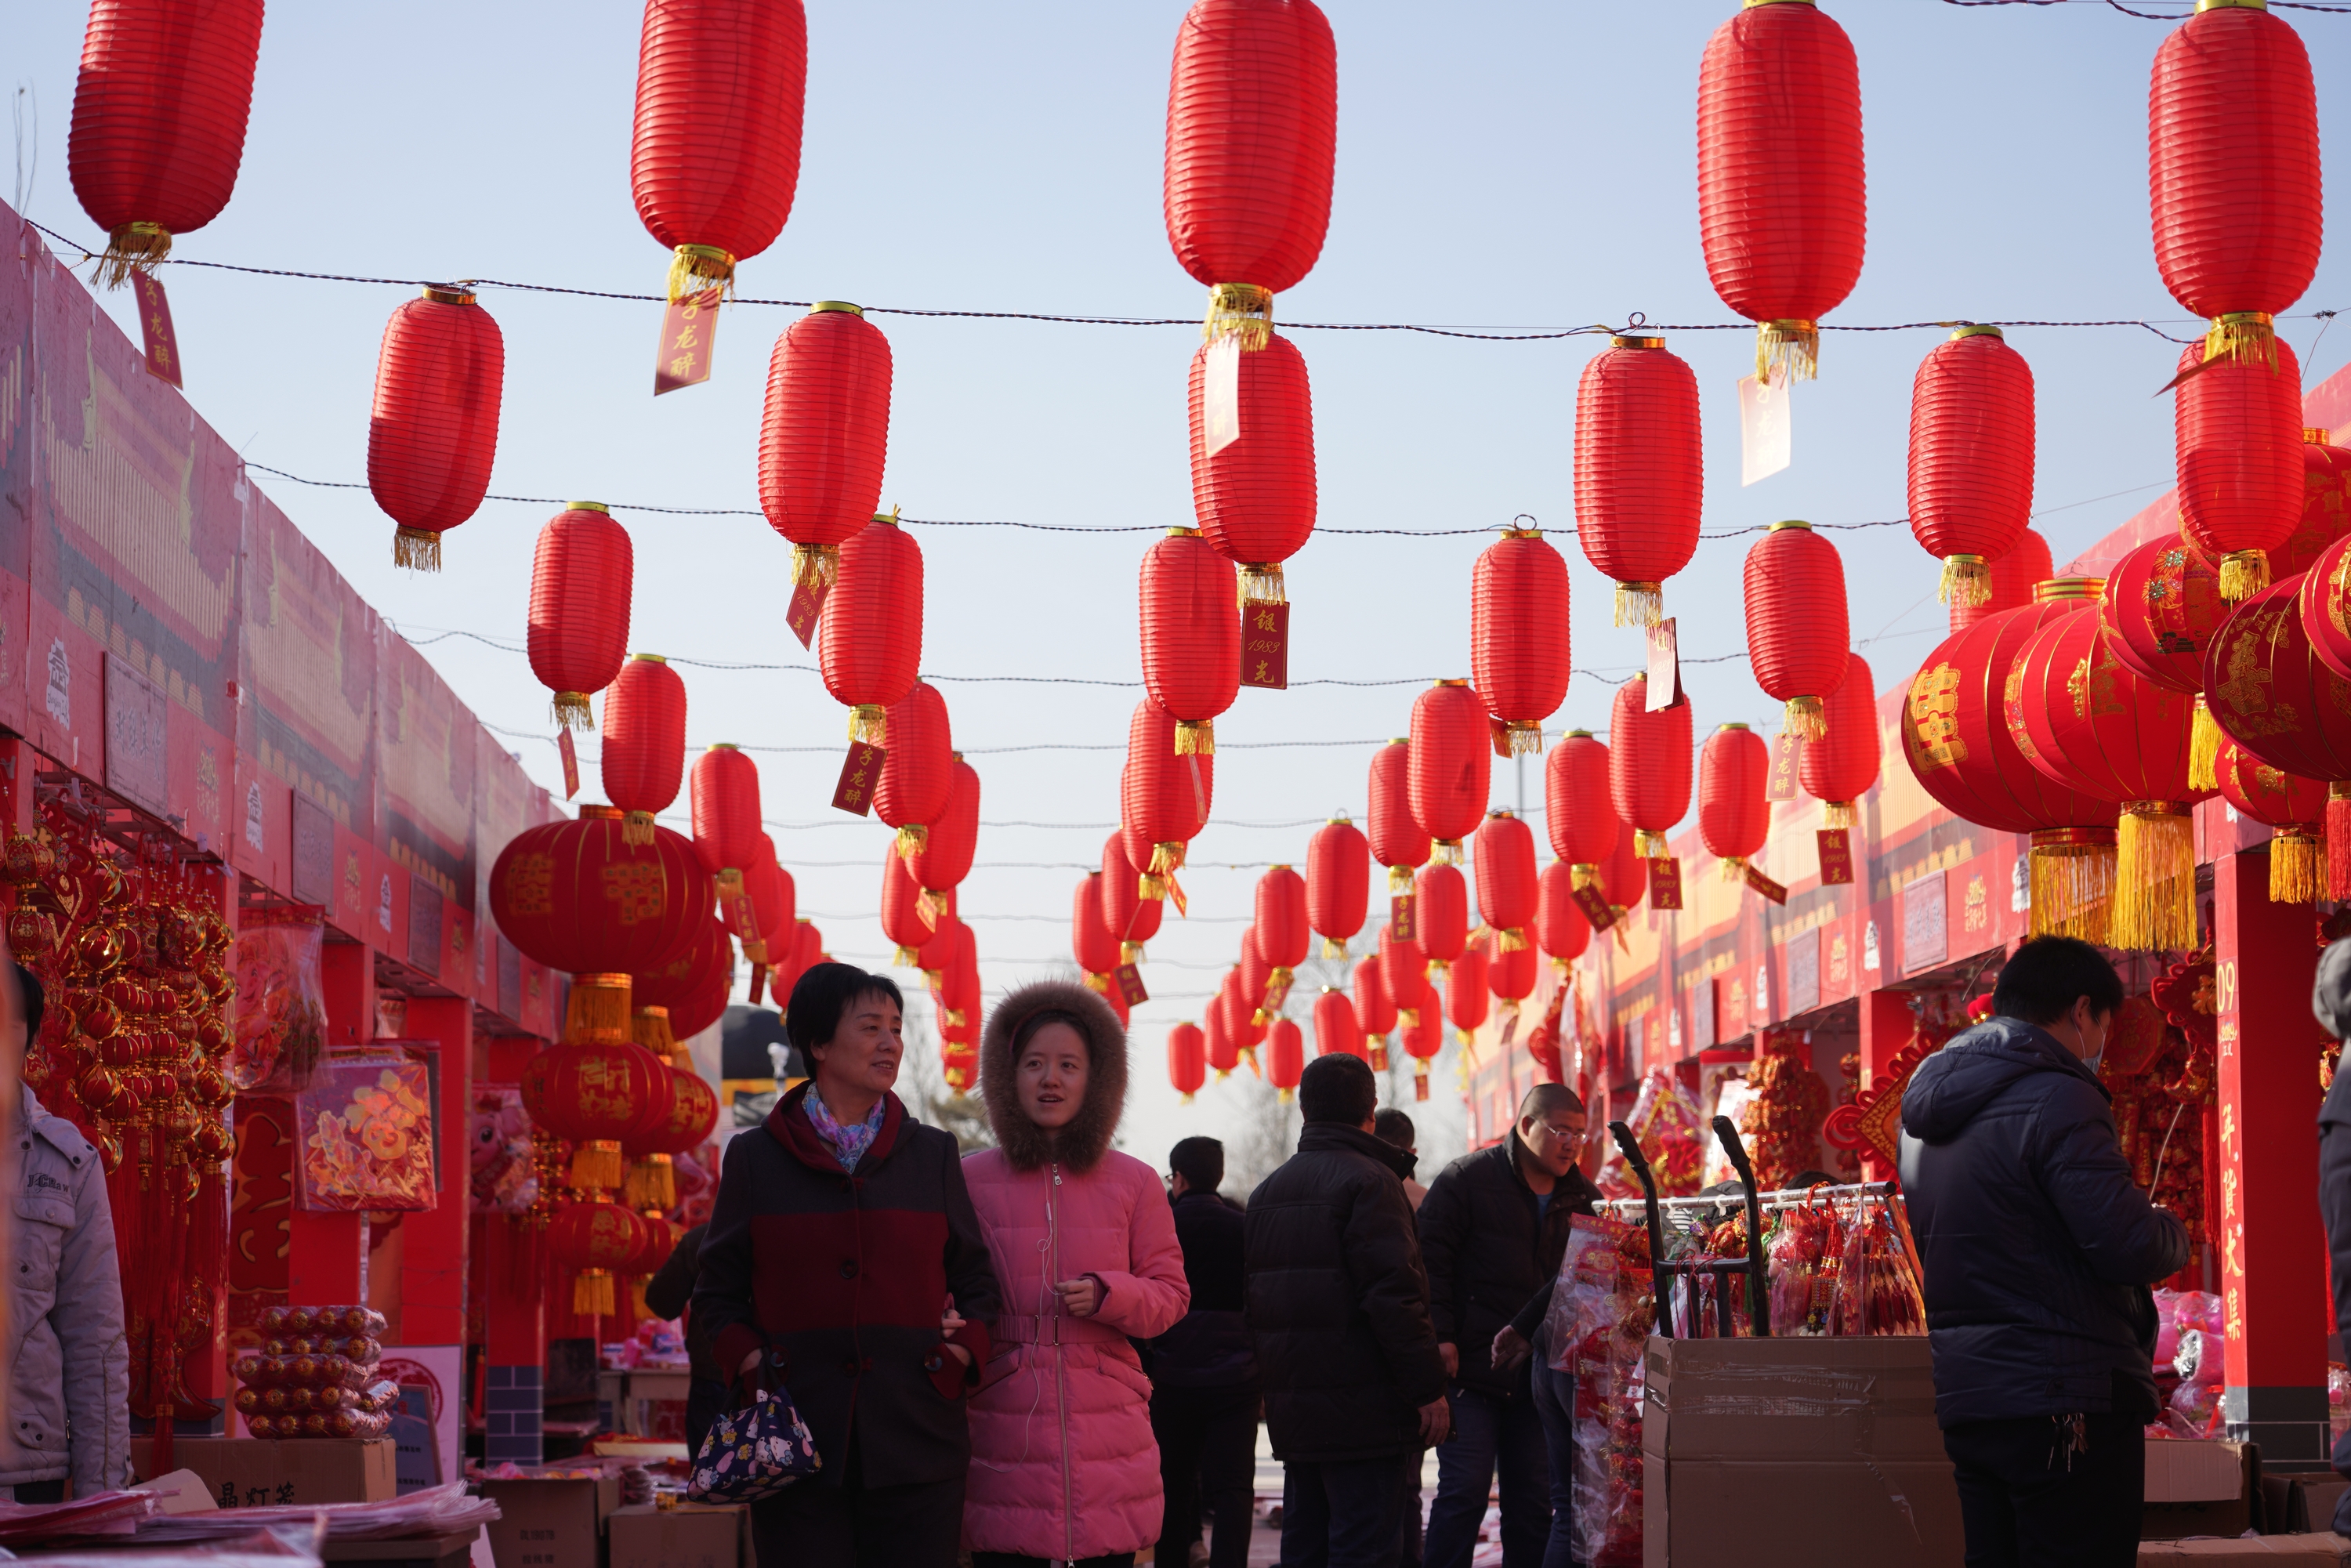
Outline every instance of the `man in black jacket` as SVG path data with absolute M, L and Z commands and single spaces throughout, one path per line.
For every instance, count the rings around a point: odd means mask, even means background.
M 2319 1114 L 2320 1160 L 2319 1203 L 2332 1257 L 2332 1281 L 2337 1328 L 2351 1343 L 2351 1073 L 2338 1065 Z M 2312 1006 L 2320 1023 L 2339 1041 L 2351 1035 L 2351 938 L 2332 943 L 2319 957 Z M 2351 1479 L 2351 1430 L 2335 1439 L 2331 1459 L 2337 1472 Z M 2333 1528 L 2339 1533 L 2351 1531 L 2351 1491 L 2346 1491 L 2337 1504 Z
M 1297 1153 L 1255 1189 L 1245 1219 L 1246 1317 L 1254 1337 L 1272 1448 L 1286 1466 L 1281 1559 L 1287 1568 L 1394 1568 L 1399 1549 L 1402 1468 L 1449 1431 L 1443 1367 L 1428 1316 L 1427 1282 L 1401 1180 L 1413 1158 L 1373 1135 L 1377 1084 L 1365 1061 L 1336 1052 L 1307 1063 L 1297 1091 L 1304 1123 Z
M 1181 1139 L 1170 1151 L 1168 1185 L 1192 1300 L 1186 1316 L 1146 1346 L 1145 1368 L 1152 1379 L 1151 1422 L 1160 1454 L 1165 1505 L 1164 1524 L 1154 1561 L 1180 1568 L 1198 1537 L 1203 1500 L 1215 1519 L 1210 1568 L 1246 1568 L 1252 1521 L 1255 1437 L 1262 1388 L 1244 1312 L 1244 1212 L 1217 1195 L 1226 1168 L 1223 1145 L 1212 1137 Z
M 1500 1531 L 1505 1568 L 1534 1568 L 1542 1561 L 1552 1525 L 1551 1475 L 1545 1436 L 1532 1397 L 1527 1344 L 1536 1336 L 1568 1240 L 1573 1214 L 1591 1214 L 1599 1191 L 1575 1166 L 1587 1127 L 1585 1109 L 1572 1089 L 1544 1082 L 1528 1091 L 1515 1128 L 1498 1144 L 1454 1161 L 1432 1183 L 1418 1215 L 1421 1243 L 1430 1281 L 1432 1319 L 1451 1385 L 1453 1436 L 1438 1449 L 1439 1482 L 1428 1521 L 1424 1559 L 1428 1568 L 1468 1568 L 1499 1466 Z
M 2157 1321 L 2149 1286 L 2185 1266 L 2189 1245 L 2182 1223 L 2134 1186 L 2095 1069 L 2123 986 L 2096 948 L 2070 937 L 2028 940 L 2002 969 L 1992 998 L 1996 1016 L 1959 1035 L 1917 1068 L 1903 1093 L 1899 1170 L 1923 1263 L 1938 1423 L 1956 1471 L 1970 1563 L 2067 1563 L 2095 1568 L 2135 1563 L 2144 1488 L 2143 1426 L 2159 1411 L 2151 1368 Z

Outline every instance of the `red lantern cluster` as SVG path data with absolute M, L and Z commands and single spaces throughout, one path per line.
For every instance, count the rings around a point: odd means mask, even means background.
M 394 565 L 437 572 L 442 563 L 441 535 L 469 519 L 484 499 L 496 455 L 503 383 L 503 334 L 469 288 L 426 285 L 420 298 L 405 302 L 392 312 L 381 341 L 371 413 L 368 449 L 369 485 L 376 503 L 396 524 Z
M 621 673 L 628 640 L 633 567 L 630 537 L 601 502 L 573 502 L 541 529 L 535 550 L 528 617 L 527 648 L 535 674 L 554 692 L 554 718 L 559 728 L 593 727 L 590 695 L 611 685 Z
M 1608 350 L 1588 361 L 1579 382 L 1574 430 L 1574 498 L 1578 541 L 1590 563 L 1615 582 L 1614 623 L 1655 626 L 1662 617 L 1662 582 L 1687 566 L 1698 541 L 1703 497 L 1701 429 L 1696 378 L 1685 361 L 1667 350 L 1660 337 L 1618 336 Z

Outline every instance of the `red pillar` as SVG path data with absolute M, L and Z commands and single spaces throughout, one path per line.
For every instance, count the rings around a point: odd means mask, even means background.
M 293 1304 L 314 1305 L 365 1302 L 364 1281 L 367 1247 L 364 1214 L 306 1212 L 298 1207 L 291 1211 L 288 1292 Z M 339 1049 L 364 1043 L 374 1036 L 375 996 L 371 951 L 361 943 L 329 941 L 323 946 L 322 966 L 329 1049 Z
M 1915 1033 L 1916 1020 L 1910 1006 L 1910 993 L 1888 988 L 1862 993 L 1859 1010 L 1861 1087 L 1869 1089 L 1884 1076 L 1894 1056 L 1907 1045 Z M 1894 1179 L 1895 1172 L 1881 1160 L 1865 1151 L 1863 1156 L 1864 1180 L 1884 1181 Z
M 2214 863 L 2220 1164 L 2222 1285 L 2228 1348 L 2225 1412 L 2231 1438 L 2259 1441 L 2264 1466 L 2286 1470 L 2325 1469 L 2329 1444 L 2324 1342 L 2330 1330 L 2323 1299 L 2326 1245 L 2317 1208 L 2316 1075 L 2319 1039 L 2309 1008 L 2316 957 L 2308 907 L 2270 903 L 2266 851 L 2223 853 Z
M 463 998 L 411 998 L 406 1006 L 405 1038 L 432 1043 L 438 1051 L 438 1097 L 434 1109 L 441 1181 L 435 1209 L 407 1215 L 400 1275 L 401 1343 L 414 1345 L 455 1345 L 465 1341 L 465 1273 L 468 1266 L 470 1071 L 472 1059 L 472 1007 Z
M 479 1260 L 484 1307 L 484 1374 L 485 1459 L 492 1467 L 507 1460 L 526 1465 L 540 1463 L 543 1454 L 541 1428 L 546 1348 L 544 1234 L 518 1217 L 494 1215 L 486 1219 L 484 1257 Z M 506 1036 L 491 1040 L 486 1054 L 487 1082 L 517 1082 L 526 1063 L 542 1043 L 533 1036 Z

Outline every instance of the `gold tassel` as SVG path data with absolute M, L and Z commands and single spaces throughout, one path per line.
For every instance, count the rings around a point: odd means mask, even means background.
M 814 590 L 828 590 L 837 579 L 839 561 L 839 547 L 835 545 L 794 544 L 791 551 L 789 580 L 796 586 L 803 586 Z
M 1105 996 L 1110 994 L 1112 988 L 1111 977 L 1102 973 L 1090 971 L 1083 974 L 1082 983 L 1086 988 Z
M 2104 946 L 2109 938 L 2116 861 L 2116 829 L 2038 830 L 2032 835 L 2029 863 L 2030 908 L 2028 928 L 2032 936 L 2068 936 Z
M 1204 340 L 1212 342 L 1225 336 L 1237 336 L 1244 352 L 1263 350 L 1272 329 L 1272 291 L 1255 285 L 1243 283 L 1219 283 L 1212 286 L 1203 328 Z
M 592 729 L 596 727 L 596 711 L 588 706 L 588 694 L 584 692 L 557 692 L 555 695 L 555 727 L 559 729 Z
M 1508 754 L 1512 757 L 1540 755 L 1543 746 L 1543 735 L 1540 720 L 1510 720 L 1503 725 Z
M 613 1140 L 591 1140 L 577 1145 L 569 1168 L 569 1186 L 601 1193 L 622 1185 L 623 1169 L 622 1144 Z
M 1748 862 L 1741 857 L 1722 856 L 1719 862 L 1719 874 L 1721 881 L 1733 883 L 1744 881 L 1748 868 Z
M 1658 581 L 1619 581 L 1614 588 L 1614 624 L 1617 626 L 1637 625 L 1646 628 L 1655 628 L 1662 619 L 1662 583 Z
M 673 304 L 716 283 L 724 295 L 731 293 L 736 258 L 720 247 L 694 245 L 676 246 L 667 277 L 667 299 Z
M 651 811 L 631 810 L 624 814 L 622 821 L 622 840 L 624 844 L 637 846 L 651 844 L 655 841 L 655 817 Z
M 1450 864 L 1457 865 L 1463 863 L 1464 854 L 1462 841 L 1456 839 L 1437 839 L 1433 841 L 1430 858 L 1426 863 L 1430 865 Z
M 920 955 L 916 949 L 900 945 L 895 949 L 891 962 L 893 967 L 920 967 Z
M 1182 869 L 1186 862 L 1186 843 L 1182 841 L 1166 841 L 1155 843 L 1148 871 L 1151 875 L 1172 879 L 1175 873 Z
M 1525 950 L 1529 944 L 1524 929 L 1520 927 L 1502 928 L 1498 937 L 1498 951 L 1507 953 Z
M 1826 734 L 1823 699 L 1816 695 L 1799 695 L 1787 700 L 1784 706 L 1784 727 L 1788 733 L 1806 740 L 1820 739 Z
M 1194 1103 L 1194 1094 L 1190 1092 L 1185 1092 L 1180 1095 L 1179 1103 L 1183 1105 L 1189 1106 Z
M 886 747 L 887 727 L 885 708 L 878 705 L 856 705 L 852 709 L 848 734 L 853 743 Z
M 1285 1087 L 1278 1090 L 1278 1099 L 1279 1103 L 1285 1105 L 1291 1103 L 1294 1097 L 1294 1090 Z
M 721 869 L 715 879 L 715 885 L 717 905 L 722 912 L 731 911 L 736 903 L 745 896 L 745 883 L 740 868 L 727 867 Z
M 564 1043 L 624 1043 L 632 1040 L 631 977 L 624 974 L 590 974 L 575 975 L 569 994 L 563 1037 Z
M 1392 897 L 1412 895 L 1415 890 L 1415 876 L 1413 867 L 1398 865 L 1388 868 L 1388 887 Z
M 745 961 L 756 967 L 764 967 L 768 964 L 769 958 L 767 943 L 762 937 L 743 941 L 741 948 Z
M 1823 826 L 1832 829 L 1851 829 L 1858 824 L 1857 804 L 1854 801 L 1827 801 L 1823 803 Z
M 2326 853 L 2327 897 L 2338 902 L 2351 900 L 2351 783 L 2330 782 L 2323 838 Z
M 2111 945 L 2131 951 L 2185 951 L 2196 946 L 2195 886 L 2195 852 L 2192 816 L 2179 804 L 2168 801 L 2126 801 L 2118 828 L 2118 844 Z
M 1139 966 L 1145 961 L 1145 948 L 1144 943 L 1136 941 L 1124 941 L 1121 943 L 1122 960 L 1124 965 Z
M 1139 900 L 1148 902 L 1158 902 L 1164 900 L 1166 894 L 1166 879 L 1145 871 L 1138 876 L 1137 893 Z
M 1942 602 L 1957 607 L 1979 606 L 1991 601 L 1990 566 L 1983 556 L 1961 553 L 1946 558 L 1938 587 L 1938 598 Z
M 1643 829 L 1635 831 L 1635 851 L 1637 858 L 1650 860 L 1668 857 L 1670 852 L 1666 834 Z
M 439 531 L 420 530 L 400 526 L 396 530 L 392 559 L 395 567 L 427 572 L 439 572 L 442 569 L 442 535 Z
M 2278 370 L 2273 316 L 2260 312 L 2239 312 L 2216 316 L 2205 338 L 2203 361 L 2207 365 L 2217 359 L 2264 363 L 2273 375 Z
M 1326 959 L 1343 959 L 1347 955 L 1347 947 L 1345 942 L 1326 936 L 1322 942 L 1321 956 Z
M 1419 1009 L 1399 1008 L 1398 1012 L 1399 1027 L 1408 1031 L 1416 1030 L 1419 1027 Z
M 1775 369 L 1785 368 L 1787 381 L 1815 379 L 1820 331 L 1814 320 L 1784 318 L 1759 323 L 1756 364 L 1757 380 L 1769 382 Z
M 575 1315 L 611 1316 L 616 1311 L 616 1296 L 613 1275 L 607 1270 L 595 1268 L 581 1270 L 574 1279 L 572 1310 Z
M 911 859 L 922 853 L 927 846 L 927 826 L 917 822 L 900 825 L 896 831 L 896 850 L 901 858 Z
M 1196 721 L 1179 721 L 1176 728 L 1174 741 L 1174 754 L 1178 756 L 1197 755 L 1213 755 L 1215 751 L 1213 718 Z
M 1596 881 L 1599 868 L 1596 862 L 1575 862 L 1571 865 L 1571 884 L 1573 889 L 1579 891 L 1593 884 Z
M 1429 959 L 1426 963 L 1426 973 L 1432 987 L 1441 984 L 1449 972 L 1450 960 Z
M 2219 574 L 2219 591 L 2222 601 L 2233 603 L 2251 597 L 2271 586 L 2271 570 L 2266 552 L 2259 549 L 2230 552 L 2222 558 Z
M 2206 696 L 2199 693 L 2194 698 L 2189 765 L 2189 788 L 2201 791 L 2218 789 L 2217 764 L 2224 736 L 2210 712 Z
M 636 1210 L 654 1209 L 665 1211 L 676 1206 L 674 1166 L 672 1156 L 666 1154 L 653 1154 L 630 1166 L 623 1188 L 622 1206 Z
M 2323 847 L 2314 830 L 2316 824 L 2294 824 L 2280 831 L 2271 842 L 2269 896 L 2272 903 L 2312 903 L 2324 894 L 2325 863 Z
M 1245 609 L 1251 603 L 1280 604 L 1288 602 L 1282 565 L 1278 562 L 1264 563 L 1246 563 L 1241 566 L 1238 586 L 1239 607 Z
M 119 226 L 111 232 L 107 248 L 100 256 L 95 278 L 101 287 L 111 289 L 125 285 L 135 273 L 147 272 L 169 256 L 173 235 L 161 225 L 147 222 L 133 222 Z
M 671 1058 L 679 1048 L 670 1023 L 668 1009 L 664 1006 L 646 1006 L 636 1009 L 633 1016 L 632 1035 L 634 1042 L 666 1059 Z

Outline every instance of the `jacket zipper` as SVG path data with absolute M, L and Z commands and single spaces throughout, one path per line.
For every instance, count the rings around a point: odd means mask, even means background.
M 1070 1439 L 1067 1418 L 1066 1354 L 1057 1323 L 1053 1340 L 1061 1444 L 1065 1539 L 1064 1561 L 1074 1561 L 1074 1502 L 1071 1480 Z M 1059 1260 L 1058 1191 L 1062 1182 L 1057 1160 L 1050 1165 L 1050 1183 L 1048 1198 L 1053 1244 L 1051 1261 L 1052 1275 L 1058 1277 L 1061 1271 Z

